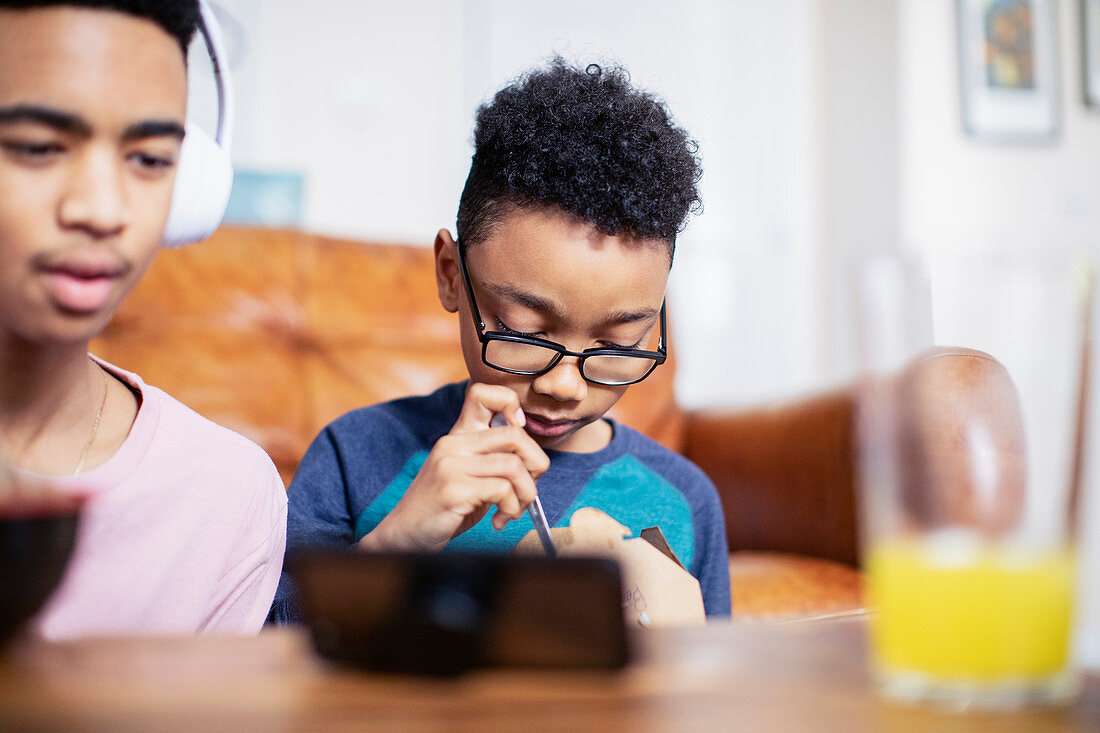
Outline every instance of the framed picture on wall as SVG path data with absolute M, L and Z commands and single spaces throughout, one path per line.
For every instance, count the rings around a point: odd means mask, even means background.
M 1051 142 L 1059 135 L 1057 58 L 1054 0 L 957 0 L 962 124 L 966 134 L 982 140 L 1013 142 Z
M 1083 66 L 1082 73 L 1084 100 L 1087 105 L 1094 108 L 1100 108 L 1100 0 L 1081 0 L 1082 56 Z

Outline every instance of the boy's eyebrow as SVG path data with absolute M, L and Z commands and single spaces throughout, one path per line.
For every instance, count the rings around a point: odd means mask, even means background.
M 92 128 L 87 122 L 78 116 L 70 113 L 47 107 L 23 104 L 0 108 L 0 125 L 25 122 L 47 126 L 62 132 L 85 138 L 90 137 L 92 133 Z
M 88 139 L 92 134 L 92 126 L 77 115 L 48 107 L 24 104 L 0 108 L 0 125 L 22 123 L 40 124 L 65 133 Z M 166 136 L 181 140 L 185 137 L 185 128 L 179 122 L 172 120 L 146 120 L 127 126 L 120 137 L 122 143 L 146 138 Z
M 624 311 L 612 314 L 603 320 L 600 326 L 619 325 L 651 320 L 655 320 L 659 314 L 659 309 L 649 308 L 645 308 L 638 311 Z
M 548 314 L 560 320 L 564 318 L 564 314 L 561 308 L 549 300 L 528 292 L 523 291 L 510 285 L 490 283 L 484 283 L 484 287 L 500 297 L 527 308 Z
M 549 300 L 518 289 L 508 285 L 485 283 L 484 287 L 499 296 L 520 305 L 552 316 L 559 319 L 564 319 L 564 313 L 556 304 Z M 598 325 L 603 326 L 627 324 L 655 319 L 659 314 L 659 309 L 653 308 L 645 308 L 635 311 L 622 311 L 610 314 Z
M 128 126 L 123 132 L 120 139 L 123 143 L 147 138 L 168 136 L 181 141 L 185 138 L 185 127 L 178 122 L 171 120 L 147 120 Z

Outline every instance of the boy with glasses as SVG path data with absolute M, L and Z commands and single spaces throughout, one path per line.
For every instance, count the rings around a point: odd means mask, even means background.
M 604 415 L 630 386 L 646 378 L 667 356 L 664 296 L 677 233 L 698 205 L 696 146 L 653 97 L 632 87 L 623 69 L 572 68 L 560 59 L 505 88 L 478 111 L 473 162 L 459 205 L 456 239 L 442 229 L 435 240 L 437 289 L 443 307 L 458 314 L 462 347 L 471 381 L 446 386 L 432 393 L 352 411 L 326 427 L 310 447 L 289 490 L 288 546 L 324 545 L 400 551 L 510 551 L 533 526 L 524 510 L 538 497 L 551 526 L 567 525 L 577 508 L 596 507 L 637 533 L 659 523 L 673 550 L 701 585 L 707 615 L 729 615 L 728 558 L 722 510 L 712 482 L 689 461 Z M 291 586 L 284 574 L 271 616 L 279 622 L 295 618 Z

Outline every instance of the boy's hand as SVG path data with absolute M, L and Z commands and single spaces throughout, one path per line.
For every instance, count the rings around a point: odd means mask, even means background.
M 358 542 L 363 550 L 438 551 L 453 538 L 478 522 L 492 505 L 498 507 L 493 519 L 494 528 L 502 529 L 508 521 L 519 518 L 536 496 L 535 480 L 549 468 L 549 459 L 540 447 L 523 429 L 525 421 L 516 393 L 506 387 L 474 383 L 469 385 L 460 415 L 449 433 L 438 440 L 418 474 L 395 508 L 369 533 Z M 511 425 L 490 428 L 491 419 L 498 413 L 506 417 Z

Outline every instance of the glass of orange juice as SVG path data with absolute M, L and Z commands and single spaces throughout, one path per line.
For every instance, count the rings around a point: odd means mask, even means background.
M 953 709 L 1001 709 L 1071 700 L 1078 686 L 1072 663 L 1074 616 L 1076 510 L 1082 491 L 1092 384 L 1091 326 L 1093 302 L 1092 267 L 1081 255 L 1014 251 L 932 258 L 884 256 L 863 263 L 859 275 L 858 339 L 862 372 L 857 402 L 857 462 L 860 482 L 861 540 L 871 618 L 871 655 L 877 685 L 890 699 L 938 704 Z

